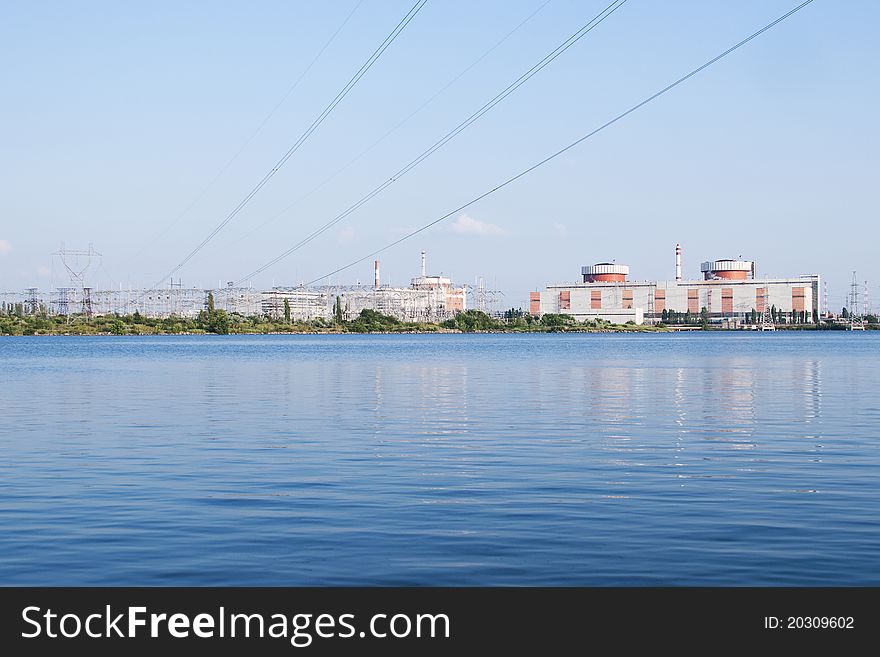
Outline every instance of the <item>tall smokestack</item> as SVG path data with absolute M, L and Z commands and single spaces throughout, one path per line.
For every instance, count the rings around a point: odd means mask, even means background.
M 421 253 L 421 277 L 426 277 L 426 251 L 422 250 Z
M 380 288 L 380 265 L 379 260 L 374 260 L 374 286 L 376 289 Z
M 676 253 L 675 268 L 675 281 L 681 281 L 682 279 L 681 252 L 680 244 L 676 244 L 675 255 Z

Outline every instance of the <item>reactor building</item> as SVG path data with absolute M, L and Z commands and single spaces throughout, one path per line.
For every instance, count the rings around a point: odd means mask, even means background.
M 746 323 L 754 316 L 772 308 L 786 316 L 795 316 L 803 322 L 813 322 L 820 316 L 820 275 L 814 274 L 783 278 L 764 278 L 757 276 L 755 262 L 739 259 L 721 259 L 702 262 L 700 268 L 702 278 L 687 281 L 682 277 L 681 247 L 677 243 L 675 253 L 675 279 L 663 281 L 629 281 L 630 267 L 624 264 L 604 262 L 582 267 L 580 282 L 548 284 L 543 292 L 530 292 L 529 312 L 533 315 L 558 314 L 571 315 L 579 321 L 599 319 L 616 323 L 658 323 L 673 313 L 699 315 L 705 310 L 711 322 L 732 321 Z
M 379 260 L 374 261 L 373 285 L 298 287 L 283 288 L 277 287 L 262 293 L 262 314 L 275 318 L 282 318 L 286 300 L 293 320 L 331 319 L 334 313 L 333 309 L 337 298 L 344 318 L 348 320 L 355 319 L 363 309 L 375 310 L 403 321 L 416 322 L 438 322 L 446 320 L 467 309 L 467 287 L 456 285 L 449 277 L 429 274 L 427 270 L 426 252 L 422 250 L 420 275 L 411 279 L 409 287 L 395 287 L 382 283 Z

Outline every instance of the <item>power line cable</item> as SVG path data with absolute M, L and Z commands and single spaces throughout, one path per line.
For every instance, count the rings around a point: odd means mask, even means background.
M 159 279 L 154 288 L 181 269 L 225 227 L 274 176 L 320 125 L 333 110 L 345 97 L 426 4 L 428 0 L 417 0 L 405 15 L 349 81 L 277 163 L 268 171 L 258 183 L 212 231 L 175 267 Z
M 226 172 L 244 151 L 259 134 L 280 108 L 288 99 L 347 24 L 359 7 L 363 4 L 364 0 L 359 0 L 345 18 L 281 98 L 259 124 L 256 128 L 226 163 L 211 180 L 175 218 L 157 235 L 151 240 L 143 245 L 133 257 L 136 258 L 157 241 L 163 237 L 188 214 Z
M 348 264 L 306 283 L 306 285 L 312 285 L 372 258 L 385 251 L 445 220 L 459 213 L 472 205 L 493 194 L 563 154 L 651 102 L 735 51 L 813 2 L 813 0 L 806 0 L 752 34 L 642 101 L 559 150 L 527 168 L 489 190 L 477 196 L 455 209 L 400 238 Z
M 361 159 L 438 98 L 448 89 L 497 49 L 548 5 L 553 0 L 543 0 L 545 1 L 504 36 L 430 97 L 394 126 L 348 162 L 327 177 L 320 183 L 278 212 L 239 238 L 233 241 L 231 245 L 236 244 L 259 231 L 298 205 L 325 186 Z
M 240 283 L 255 276 L 289 256 L 325 232 L 364 205 L 453 139 L 558 57 L 620 8 L 628 0 L 615 0 L 557 47 L 475 112 L 459 124 L 434 144 L 344 211 L 317 229 L 295 245 L 237 282 Z

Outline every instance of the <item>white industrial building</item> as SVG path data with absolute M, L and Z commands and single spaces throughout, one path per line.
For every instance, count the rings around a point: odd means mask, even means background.
M 579 321 L 596 318 L 617 323 L 632 321 L 638 324 L 659 322 L 671 312 L 698 315 L 705 308 L 711 321 L 734 320 L 746 322 L 752 313 L 774 308 L 787 317 L 794 312 L 800 321 L 811 322 L 820 316 L 820 275 L 814 274 L 783 278 L 757 278 L 754 262 L 736 259 L 709 261 L 701 263 L 702 280 L 683 280 L 681 273 L 681 248 L 676 245 L 676 279 L 666 281 L 628 281 L 629 269 L 627 265 L 606 262 L 582 268 L 582 280 L 574 283 L 560 283 L 548 285 L 543 292 L 532 292 L 530 296 L 530 314 L 537 316 L 553 313 L 571 315 Z

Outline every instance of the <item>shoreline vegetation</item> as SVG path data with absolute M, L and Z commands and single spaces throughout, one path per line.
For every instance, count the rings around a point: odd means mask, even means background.
M 256 316 L 249 317 L 208 307 L 195 318 L 172 317 L 148 318 L 136 312 L 129 315 L 105 315 L 88 318 L 84 315 L 60 316 L 42 312 L 35 315 L 25 314 L 20 307 L 0 313 L 0 335 L 136 335 L 279 334 L 460 333 L 544 333 L 567 332 L 590 333 L 642 333 L 675 332 L 679 330 L 724 330 L 702 321 L 680 326 L 655 325 L 615 324 L 602 320 L 577 321 L 571 316 L 550 314 L 536 318 L 517 310 L 508 310 L 500 320 L 478 310 L 468 310 L 440 323 L 406 322 L 365 308 L 355 319 L 347 320 L 338 311 L 334 318 L 297 321 Z M 777 328 L 790 330 L 842 329 L 839 325 L 790 324 Z
M 504 319 L 496 319 L 479 310 L 468 310 L 440 323 L 407 322 L 367 309 L 351 320 L 342 319 L 339 312 L 335 318 L 301 321 L 269 318 L 264 316 L 245 316 L 216 309 L 207 309 L 194 318 L 173 317 L 159 318 L 148 318 L 136 312 L 130 315 L 107 315 L 88 318 L 83 315 L 66 316 L 30 315 L 15 312 L 0 316 L 0 335 L 114 335 L 295 334 L 444 333 L 505 332 L 660 332 L 672 330 L 661 325 L 614 324 L 600 320 L 581 323 L 566 315 L 546 315 L 539 319 L 526 316 Z

